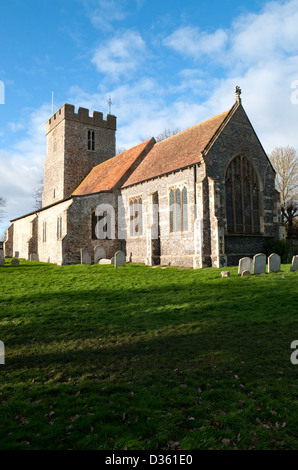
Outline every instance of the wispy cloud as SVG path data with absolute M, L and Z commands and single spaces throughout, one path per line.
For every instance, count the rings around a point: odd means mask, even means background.
M 127 1 L 123 0 L 120 2 L 116 0 L 83 0 L 84 5 L 91 22 L 94 27 L 104 32 L 111 32 L 115 28 L 114 24 L 124 21 L 129 14 L 129 11 L 126 9 L 127 5 Z
M 132 75 L 141 64 L 143 60 L 146 49 L 145 43 L 139 33 L 132 31 L 126 31 L 120 35 L 114 36 L 113 38 L 99 46 L 95 51 L 92 58 L 92 62 L 96 67 L 99 72 L 114 79 L 118 79 L 121 76 L 131 77 Z
M 10 219 L 17 217 L 34 209 L 33 191 L 38 185 L 43 172 L 44 163 L 46 152 L 45 121 L 46 122 L 51 113 L 49 105 L 44 105 L 29 114 L 26 121 L 26 127 L 21 123 L 10 123 L 15 132 L 25 129 L 25 137 L 18 141 L 6 150 L 0 150 L 1 182 L 1 194 L 5 195 L 7 202 L 6 212 Z M 3 226 L 8 224 L 8 219 L 3 220 Z
M 208 33 L 197 28 L 188 26 L 179 28 L 175 31 L 171 35 L 164 39 L 163 44 L 168 47 L 170 47 L 181 54 L 193 57 L 193 58 L 198 59 L 203 56 L 209 56 L 216 55 L 224 49 L 228 40 L 228 35 L 224 30 L 220 29 L 217 30 L 213 33 Z

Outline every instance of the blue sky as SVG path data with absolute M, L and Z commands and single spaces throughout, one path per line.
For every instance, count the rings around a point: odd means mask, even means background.
M 187 128 L 232 107 L 235 98 L 233 90 L 235 85 L 241 86 L 243 104 L 268 154 L 277 146 L 290 145 L 298 149 L 297 117 L 298 111 L 298 0 L 278 1 L 237 0 L 210 1 L 176 0 L 51 0 L 11 0 L 0 4 L 0 78 L 5 88 L 5 103 L 0 105 L 0 195 L 7 199 L 7 216 L 0 226 L 0 235 L 11 219 L 34 209 L 33 191 L 41 179 L 46 151 L 45 124 L 51 114 L 51 96 L 54 89 L 54 111 L 66 103 L 108 113 L 107 101 L 110 95 L 113 101 L 112 113 L 118 117 L 117 148 L 128 148 L 153 135 L 157 135 L 165 128 Z

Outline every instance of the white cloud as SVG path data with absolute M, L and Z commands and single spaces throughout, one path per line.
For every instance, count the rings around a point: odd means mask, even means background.
M 35 110 L 30 113 L 26 120 L 26 135 L 6 150 L 0 150 L 1 182 L 1 196 L 4 196 L 7 202 L 6 212 L 8 217 L 2 221 L 2 227 L 9 225 L 9 219 L 15 218 L 31 211 L 34 210 L 34 203 L 33 194 L 34 190 L 38 185 L 43 172 L 44 163 L 46 152 L 45 124 L 51 113 L 49 105 L 45 105 L 40 108 Z M 15 131 L 25 128 L 25 125 L 18 123 L 14 123 Z
M 130 77 L 140 65 L 146 51 L 146 46 L 141 36 L 137 32 L 131 31 L 127 31 L 119 35 L 115 36 L 110 40 L 99 46 L 95 51 L 92 58 L 92 62 L 96 67 L 99 72 L 115 79 L 119 78 L 121 76 Z
M 163 43 L 164 45 L 172 48 L 183 55 L 187 55 L 197 59 L 204 55 L 209 56 L 215 55 L 224 49 L 228 40 L 228 35 L 224 30 L 220 29 L 217 30 L 213 33 L 208 33 L 196 27 L 181 27 L 168 37 L 164 39 Z
M 230 28 L 224 32 L 220 29 L 209 35 L 211 41 L 208 49 L 208 40 L 204 41 L 208 34 L 194 27 L 179 28 L 170 36 L 165 39 L 164 44 L 171 47 L 178 53 L 183 55 L 188 54 L 195 62 L 203 53 L 211 55 L 213 64 L 217 63 L 221 70 L 221 79 L 217 79 L 212 75 L 203 78 L 203 84 L 199 85 L 202 78 L 199 73 L 196 80 L 190 69 L 180 74 L 182 78 L 180 84 L 176 84 L 177 90 L 187 90 L 187 84 L 195 97 L 198 87 L 209 94 L 204 104 L 211 116 L 230 107 L 233 87 L 237 85 L 241 86 L 243 93 L 243 103 L 254 126 L 266 150 L 270 153 L 275 146 L 292 145 L 298 149 L 297 126 L 298 106 L 291 101 L 291 83 L 298 79 L 298 0 L 291 0 L 287 2 L 269 2 L 265 4 L 262 11 L 258 14 L 250 14 L 236 18 Z M 221 53 L 214 53 L 221 49 Z
M 298 32 L 298 0 L 292 0 L 288 2 L 271 2 L 266 4 L 262 13 L 258 15 L 252 14 L 240 17 L 233 23 L 231 33 L 231 50 L 227 51 L 235 59 L 245 64 L 255 64 L 261 62 L 265 64 L 274 57 L 282 59 L 285 54 L 297 54 Z
M 124 9 L 124 4 L 114 0 L 84 0 L 83 2 L 85 6 L 88 15 L 93 26 L 103 31 L 111 31 L 113 28 L 112 24 L 115 22 L 123 21 L 126 17 L 128 13 Z
M 9 121 L 8 126 L 12 133 L 14 133 L 24 129 L 25 127 L 25 125 L 23 123 L 19 122 L 18 123 L 14 122 L 10 122 Z

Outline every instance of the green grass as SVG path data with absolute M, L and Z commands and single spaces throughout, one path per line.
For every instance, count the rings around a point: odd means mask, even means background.
M 291 342 L 298 339 L 297 300 L 298 272 L 291 273 L 289 264 L 282 267 L 282 273 L 238 278 L 236 267 L 230 268 L 231 278 L 221 279 L 220 269 L 184 270 L 171 267 L 165 269 L 134 265 L 116 269 L 112 266 L 58 266 L 22 261 L 19 267 L 11 267 L 8 259 L 6 266 L 0 268 L 0 338 L 6 345 L 6 365 L 0 365 L 0 449 L 152 449 L 298 449 L 297 379 L 298 367 L 290 363 Z

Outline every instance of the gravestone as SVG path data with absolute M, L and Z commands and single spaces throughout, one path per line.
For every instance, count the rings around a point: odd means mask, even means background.
M 19 258 L 19 251 L 15 251 L 15 256 L 13 257 L 18 258 Z
M 291 266 L 290 271 L 298 271 L 298 256 L 293 256 L 292 261 L 292 262 Z
M 99 260 L 98 264 L 103 264 L 101 265 L 107 264 L 111 264 L 111 260 L 110 259 L 106 259 L 104 258 Z
M 112 257 L 111 260 L 111 264 L 114 265 L 114 257 Z
M 30 261 L 39 261 L 39 257 L 37 253 L 30 254 L 30 258 L 29 256 Z
M 98 264 L 99 260 L 104 259 L 106 259 L 106 252 L 103 246 L 96 246 L 94 250 L 94 264 Z
M 280 270 L 281 259 L 279 255 L 274 253 L 270 255 L 268 259 L 268 271 L 269 273 L 274 272 L 279 272 Z
M 20 263 L 19 259 L 15 258 L 12 259 L 10 264 L 14 266 L 16 266 L 20 264 Z
M 125 266 L 125 256 L 124 252 L 120 251 L 117 251 L 114 257 L 114 266 L 117 267 L 121 267 Z
M 225 278 L 230 277 L 230 272 L 228 271 L 222 271 L 221 274 L 222 278 Z
M 88 249 L 86 248 L 81 248 L 80 252 L 81 260 L 81 264 L 91 265 L 91 256 Z
M 251 272 L 247 270 L 243 270 L 245 271 L 242 271 L 241 276 L 242 277 L 251 275 Z
M 0 250 L 0 265 L 4 265 L 5 263 L 4 254 L 3 250 Z
M 244 271 L 249 271 L 250 274 L 252 274 L 252 267 L 253 261 L 252 259 L 248 257 L 245 257 L 239 260 L 238 272 L 238 275 L 241 276 Z
M 266 255 L 261 253 L 256 255 L 255 255 L 253 259 L 253 266 L 254 274 L 261 274 L 266 273 Z

